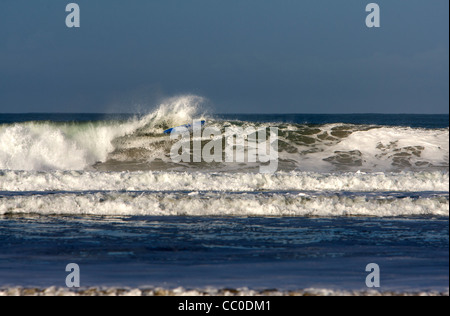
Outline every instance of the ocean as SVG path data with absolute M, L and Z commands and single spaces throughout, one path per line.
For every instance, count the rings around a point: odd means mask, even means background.
M 195 98 L 185 97 L 172 100 L 145 114 L 0 114 L 0 295 L 31 293 L 38 294 L 72 293 L 89 288 L 92 293 L 164 293 L 171 295 L 233 294 L 237 295 L 314 293 L 319 295 L 360 294 L 448 294 L 449 274 L 449 115 L 377 114 L 212 114 L 199 107 Z M 205 127 L 213 127 L 223 133 L 227 128 L 239 132 L 246 128 L 267 129 L 274 126 L 278 129 L 277 170 L 272 173 L 260 173 L 262 163 L 246 161 L 234 162 L 174 162 L 169 153 L 175 141 L 163 133 L 165 129 L 198 120 L 206 120 Z M 72 262 L 78 266 L 80 288 L 68 288 L 66 266 Z M 200 142 L 203 147 L 214 138 L 202 137 Z M 380 268 L 376 271 L 367 268 L 372 263 Z

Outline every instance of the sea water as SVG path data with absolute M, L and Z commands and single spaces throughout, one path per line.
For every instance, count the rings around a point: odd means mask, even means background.
M 45 289 L 52 287 L 66 288 L 67 264 L 76 263 L 80 268 L 81 287 L 132 288 L 141 289 L 159 287 L 181 293 L 232 288 L 243 293 L 270 289 L 276 293 L 308 289 L 321 289 L 327 293 L 368 290 L 366 265 L 373 262 L 379 266 L 380 287 L 369 290 L 426 293 L 434 291 L 448 293 L 449 139 L 448 115 L 315 115 L 287 114 L 219 115 L 200 112 L 197 106 L 198 98 L 190 96 L 173 99 L 147 114 L 0 114 L 0 290 L 22 287 Z M 162 132 L 167 128 L 188 123 L 195 119 L 205 119 L 207 125 L 223 130 L 228 127 L 277 127 L 279 132 L 279 163 L 277 173 L 261 175 L 258 163 L 173 163 L 169 154 L 173 141 Z

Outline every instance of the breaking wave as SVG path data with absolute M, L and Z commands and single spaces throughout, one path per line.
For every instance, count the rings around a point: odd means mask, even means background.
M 226 129 L 246 128 L 251 126 L 257 129 L 272 127 L 278 127 L 279 171 L 352 172 L 360 171 L 365 172 L 437 171 L 448 171 L 449 163 L 449 128 L 429 129 L 394 126 L 360 125 L 338 123 L 324 124 L 267 123 L 217 119 L 203 115 L 200 111 L 204 98 L 190 95 L 168 99 L 150 114 L 122 121 L 75 122 L 71 123 L 41 122 L 29 122 L 0 125 L 0 170 L 18 170 L 39 171 L 72 170 L 125 171 L 147 170 L 160 171 L 258 172 L 258 165 L 254 163 L 173 163 L 170 158 L 170 148 L 174 142 L 162 132 L 168 128 L 191 122 L 196 119 L 206 119 L 208 126 L 215 127 L 224 134 Z M 203 138 L 203 143 L 211 140 Z

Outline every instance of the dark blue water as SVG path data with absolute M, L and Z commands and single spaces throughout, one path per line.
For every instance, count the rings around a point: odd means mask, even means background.
M 267 122 L 284 123 L 307 124 L 320 124 L 339 123 L 390 126 L 401 126 L 419 128 L 445 128 L 449 127 L 449 114 L 218 114 L 210 116 L 215 119 L 234 120 L 239 120 L 253 122 Z M 0 124 L 6 124 L 31 121 L 68 122 L 113 121 L 120 121 L 127 120 L 134 117 L 139 117 L 142 115 L 130 114 L 101 114 L 91 113 L 87 114 L 51 113 L 30 113 L 28 114 L 0 114 Z
M 365 290 L 366 268 L 367 263 L 377 263 L 380 267 L 381 290 L 392 291 L 445 290 L 448 286 L 448 246 L 449 238 L 448 219 L 436 217 L 394 218 L 279 218 L 177 217 L 114 217 L 15 216 L 0 218 L 0 286 L 13 285 L 46 287 L 54 285 L 65 287 L 65 265 L 74 262 L 80 266 L 82 286 L 123 286 L 135 287 L 158 286 L 169 288 L 181 287 L 203 289 L 207 287 L 227 288 L 276 289 L 280 290 L 314 288 Z
M 449 114 L 432 115 L 410 114 L 284 114 L 280 115 L 272 114 L 228 114 L 226 115 L 218 115 L 217 118 L 232 120 L 240 120 L 254 122 L 278 122 L 285 123 L 308 124 L 321 124 L 340 123 L 368 125 L 393 126 L 398 126 L 418 128 L 444 128 L 449 127 Z

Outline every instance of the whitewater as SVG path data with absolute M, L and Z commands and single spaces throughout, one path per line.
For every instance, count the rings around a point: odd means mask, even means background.
M 314 215 L 331 216 L 354 215 L 386 216 L 430 214 L 448 216 L 449 158 L 449 127 L 437 127 L 376 124 L 382 120 L 362 124 L 355 122 L 310 123 L 284 116 L 284 120 L 270 120 L 270 116 L 248 120 L 247 116 L 232 118 L 208 114 L 204 107 L 204 98 L 192 95 L 168 98 L 148 114 L 123 116 L 107 119 L 91 116 L 84 120 L 41 120 L 25 119 L 0 121 L 0 214 L 28 213 L 47 214 L 150 215 L 246 215 L 295 216 Z M 168 128 L 201 119 L 224 135 L 226 129 L 241 131 L 250 126 L 259 129 L 275 126 L 278 130 L 278 170 L 271 174 L 258 173 L 260 164 L 255 162 L 227 163 L 174 163 L 170 156 L 170 149 L 175 142 L 162 132 Z M 206 137 L 199 140 L 204 147 L 211 139 Z M 391 192 L 404 192 L 399 197 Z

